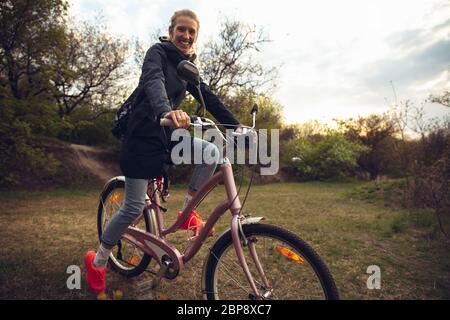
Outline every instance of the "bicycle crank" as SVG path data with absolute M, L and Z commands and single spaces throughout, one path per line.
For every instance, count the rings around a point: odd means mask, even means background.
M 178 274 L 178 270 L 173 269 L 173 263 L 169 256 L 165 255 L 161 258 L 161 263 L 159 271 L 156 274 L 151 284 L 151 289 L 154 289 L 158 287 L 160 283 L 162 278 L 166 278 L 170 280 L 174 279 Z

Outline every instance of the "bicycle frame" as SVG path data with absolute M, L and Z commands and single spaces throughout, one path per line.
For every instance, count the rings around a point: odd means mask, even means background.
M 164 219 L 160 209 L 160 196 L 155 194 L 148 208 L 154 210 L 158 232 L 158 234 L 152 234 L 132 226 L 128 227 L 122 238 L 131 243 L 155 259 L 160 265 L 170 257 L 171 262 L 171 268 L 176 276 L 186 263 L 199 251 L 212 228 L 221 216 L 229 209 L 232 215 L 231 224 L 231 232 L 233 243 L 239 262 L 252 289 L 256 297 L 262 297 L 259 293 L 249 269 L 241 246 L 240 231 L 241 226 L 240 215 L 241 204 L 237 192 L 233 174 L 232 167 L 228 159 L 224 158 L 224 163 L 220 165 L 218 172 L 209 179 L 196 194 L 194 198 L 189 203 L 175 223 L 166 230 L 164 226 Z M 176 232 L 183 222 L 187 219 L 190 212 L 203 200 L 205 196 L 221 182 L 223 182 L 227 195 L 227 199 L 217 206 L 211 214 L 204 227 L 191 243 L 184 254 L 180 253 L 177 248 L 165 239 L 166 235 Z M 252 244 L 249 243 L 251 256 L 256 265 L 258 271 L 263 278 L 266 286 L 268 284 L 255 250 L 252 250 Z

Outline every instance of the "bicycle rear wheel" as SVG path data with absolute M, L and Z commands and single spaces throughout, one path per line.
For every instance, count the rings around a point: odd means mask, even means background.
M 113 249 L 110 255 L 109 264 L 111 269 L 128 278 L 137 276 L 144 272 L 151 260 L 151 257 L 140 250 L 133 244 L 121 239 Z M 98 209 L 97 224 L 99 239 L 100 240 L 105 229 L 112 217 L 122 206 L 125 196 L 125 185 L 124 180 L 116 179 L 109 184 L 102 193 Z M 143 229 L 150 233 L 154 233 L 154 228 L 150 217 L 150 213 L 145 209 L 143 213 L 143 218 L 135 227 Z
M 265 295 L 265 299 L 299 300 L 308 299 L 339 299 L 338 292 L 334 281 L 327 267 L 315 251 L 305 242 L 293 233 L 278 227 L 264 224 L 243 224 L 243 231 L 250 244 L 243 247 L 245 257 L 256 285 L 261 294 Z M 238 261 L 232 241 L 230 230 L 220 238 L 211 249 L 204 266 L 203 281 L 204 296 L 208 299 L 234 300 L 239 299 L 254 299 L 254 294 Z M 255 262 L 250 253 L 250 248 L 253 244 L 263 271 L 264 276 L 259 272 Z

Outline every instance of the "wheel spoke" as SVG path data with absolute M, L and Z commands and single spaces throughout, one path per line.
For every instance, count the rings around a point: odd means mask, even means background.
M 238 287 L 242 289 L 244 292 L 249 293 L 249 290 L 245 288 L 244 287 L 244 286 L 240 284 L 240 282 L 235 279 L 236 278 L 232 276 L 232 272 L 226 267 L 227 265 L 228 264 L 223 261 L 220 261 L 218 262 L 222 264 L 222 266 L 225 266 L 225 270 L 223 273 L 227 275 L 229 278 L 231 280 L 238 285 Z M 235 261 L 234 264 L 240 268 L 241 268 Z M 216 258 L 217 260 L 217 256 L 212 252 L 212 253 Z
M 235 260 L 234 259 L 229 262 L 230 263 L 225 263 L 225 261 L 218 261 L 224 266 L 228 266 L 228 268 L 233 267 L 228 265 L 233 264 L 237 271 L 236 274 L 240 274 L 241 270 L 243 272 L 242 266 Z M 253 281 L 261 288 L 265 288 L 264 284 L 262 283 L 252 275 Z M 247 289 L 246 290 L 247 293 L 251 293 L 252 292 Z M 230 275 L 231 273 L 232 272 L 227 269 L 229 273 Z M 247 257 L 246 261 L 249 262 L 249 260 Z M 217 260 L 217 256 L 214 255 L 214 252 L 213 254 L 216 258 Z M 245 279 L 246 281 L 247 284 L 247 279 Z

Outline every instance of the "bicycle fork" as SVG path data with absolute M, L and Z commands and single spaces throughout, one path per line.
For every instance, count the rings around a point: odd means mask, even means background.
M 234 214 L 231 223 L 231 232 L 233 243 L 237 256 L 239 262 L 250 285 L 254 293 L 256 299 L 265 299 L 269 297 L 271 293 L 271 290 L 266 291 L 263 295 L 260 294 L 258 289 L 252 276 L 245 258 L 241 241 L 240 232 L 242 228 L 239 214 Z M 249 251 L 253 261 L 266 289 L 271 287 L 266 277 L 263 269 L 258 257 L 255 246 L 255 239 L 246 239 L 244 233 L 242 232 L 243 242 L 244 240 L 244 247 L 246 244 L 249 248 Z

